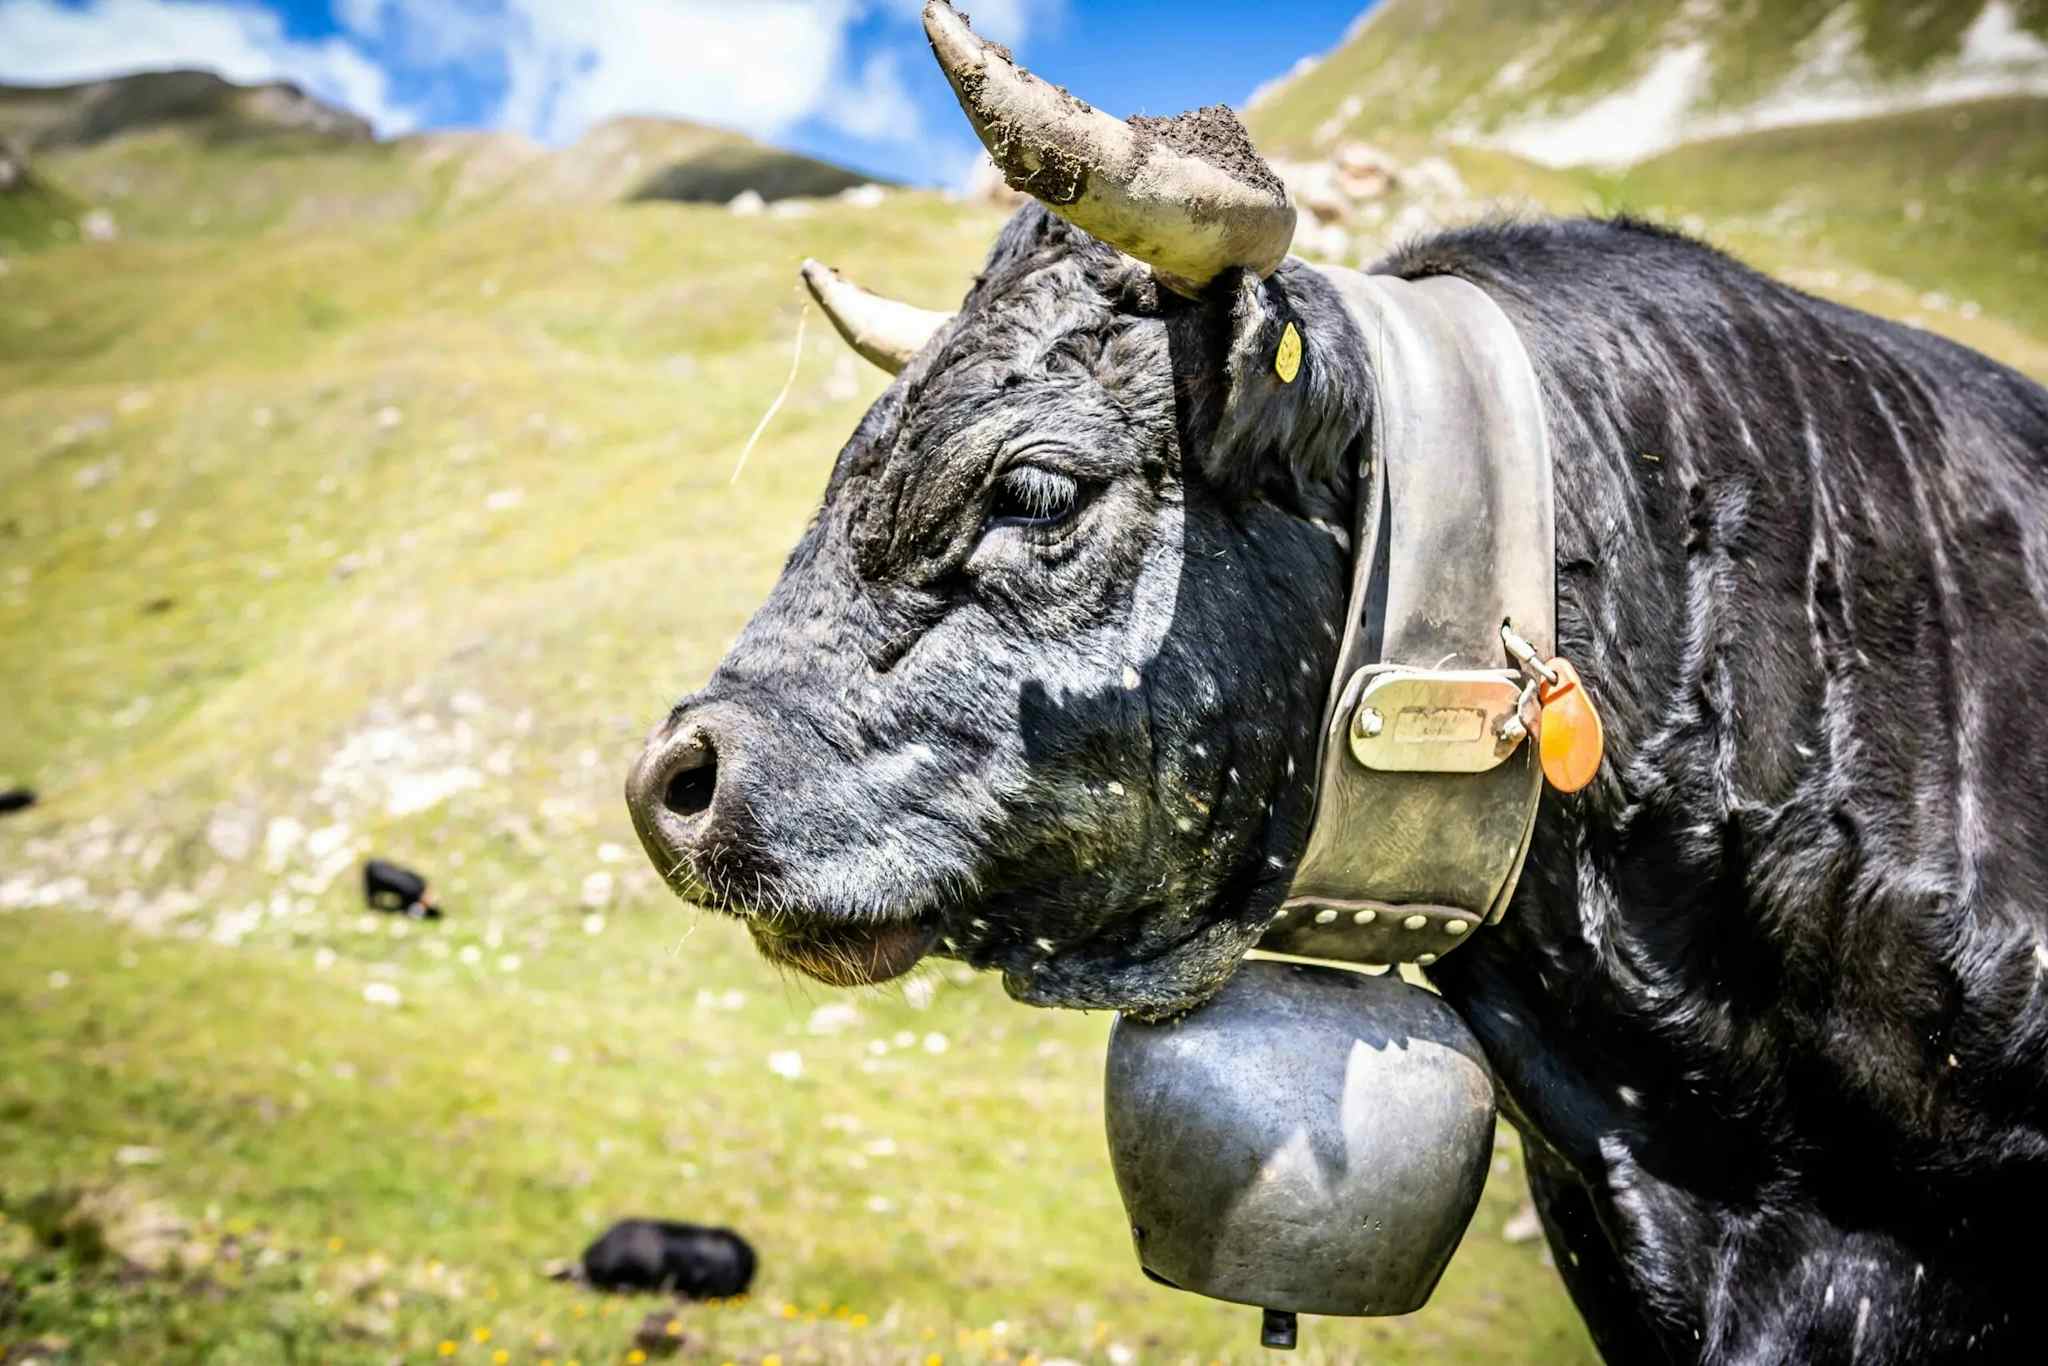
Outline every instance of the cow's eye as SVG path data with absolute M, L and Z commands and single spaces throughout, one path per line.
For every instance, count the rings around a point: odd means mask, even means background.
M 1045 528 L 1059 525 L 1073 515 L 1079 503 L 1079 486 L 1071 477 L 1038 466 L 1020 465 L 1009 469 L 997 480 L 987 522 L 989 528 L 1012 526 Z

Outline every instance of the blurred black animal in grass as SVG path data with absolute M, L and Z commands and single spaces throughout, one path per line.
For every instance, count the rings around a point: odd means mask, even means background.
M 28 787 L 14 787 L 0 791 L 0 815 L 9 814 L 26 809 L 34 805 L 38 799 L 36 792 Z
M 384 860 L 370 859 L 364 864 L 364 892 L 366 904 L 373 910 L 405 914 L 416 919 L 439 919 L 442 915 L 426 879 L 414 871 Z
M 547 1270 L 552 1279 L 579 1282 L 607 1292 L 664 1292 L 696 1300 L 733 1297 L 747 1291 L 758 1263 L 753 1249 L 741 1236 L 727 1229 L 666 1220 L 631 1218 L 618 1221 L 585 1249 L 578 1263 L 554 1264 Z

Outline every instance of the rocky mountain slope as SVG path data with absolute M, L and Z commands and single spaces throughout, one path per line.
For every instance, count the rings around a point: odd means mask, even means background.
M 1881 6 L 1853 0 L 1666 0 L 1612 7 L 1567 0 L 1386 0 L 1367 12 L 1336 51 L 1305 61 L 1250 102 L 1246 117 L 1306 209 L 1302 248 L 1332 260 L 1366 261 L 1417 232 L 1507 212 L 1632 212 L 1686 228 L 1821 293 L 1947 331 L 2039 374 L 2048 372 L 2048 196 L 2048 4 L 2038 0 L 1955 0 L 1941 5 Z
M 378 142 L 366 121 L 284 84 L 239 86 L 206 72 L 170 70 L 60 87 L 0 87 L 0 142 L 31 161 L 50 195 L 33 206 L 0 211 L 0 250 L 86 236 L 85 214 L 98 212 L 95 227 L 158 239 L 314 227 L 429 222 L 500 203 L 567 206 L 633 200 L 723 203 L 751 190 L 765 201 L 836 194 L 868 183 L 858 172 L 764 145 L 737 133 L 676 120 L 626 117 L 600 124 L 571 146 L 550 150 L 513 133 L 437 131 Z
M 2039 0 L 1947 0 L 1934 4 L 1875 4 L 1860 0 L 1643 0 L 1625 5 L 1593 5 L 1581 0 L 1385 0 L 1362 15 L 1343 44 L 1268 86 L 1252 101 L 1262 134 L 1295 154 L 1353 137 L 1382 138 L 1394 132 L 1503 149 L 1548 166 L 1631 164 L 1689 142 L 1773 128 L 1869 118 L 1989 99 L 2048 96 L 2048 5 Z
M 280 82 L 249 86 L 235 84 L 204 70 L 166 70 L 58 86 L 0 86 L 0 137 L 39 154 L 94 145 L 123 135 L 172 126 L 212 141 L 297 136 L 327 142 L 362 143 L 374 139 L 366 119 L 313 98 L 294 84 Z

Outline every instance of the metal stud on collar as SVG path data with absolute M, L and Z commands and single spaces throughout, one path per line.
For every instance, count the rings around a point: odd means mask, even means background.
M 1423 905 L 1333 904 L 1296 903 L 1276 911 L 1258 947 L 1265 951 L 1300 957 L 1374 966 L 1405 963 L 1428 965 L 1464 942 L 1478 921 L 1471 912 L 1451 907 Z

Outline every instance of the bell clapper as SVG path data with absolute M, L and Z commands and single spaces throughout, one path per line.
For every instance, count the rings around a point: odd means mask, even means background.
M 1262 1311 L 1261 1345 L 1269 1349 L 1280 1350 L 1293 1350 L 1297 1344 L 1297 1315 L 1291 1311 L 1268 1308 Z

